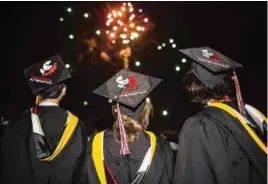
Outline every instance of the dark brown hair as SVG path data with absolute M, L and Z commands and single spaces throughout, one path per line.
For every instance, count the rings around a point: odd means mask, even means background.
M 234 84 L 230 75 L 226 75 L 223 79 L 222 81 L 217 84 L 212 88 L 210 88 L 206 86 L 197 78 L 191 69 L 184 75 L 183 80 L 182 80 L 184 84 L 185 88 L 191 99 L 191 102 L 205 105 L 210 100 L 218 100 L 222 99 L 226 96 L 230 97 L 233 101 L 235 98 L 235 89 Z
M 60 84 L 57 84 L 39 93 L 39 94 L 43 100 L 48 99 L 55 99 L 59 97 L 61 93 L 63 88 L 67 86 L 63 83 L 58 83 Z

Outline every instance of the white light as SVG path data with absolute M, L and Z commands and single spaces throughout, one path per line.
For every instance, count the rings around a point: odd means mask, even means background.
M 126 6 L 126 3 L 123 3 L 124 6 Z
M 162 47 L 165 47 L 167 45 L 164 43 L 162 43 Z
M 69 6 L 67 9 L 67 13 L 68 11 L 69 13 L 73 11 L 72 10 Z
M 126 39 L 127 38 L 126 34 L 122 34 L 119 36 L 123 39 Z
M 109 98 L 108 102 L 111 103 L 113 102 L 113 100 Z
M 175 41 L 173 39 L 169 39 L 169 42 L 172 43 Z
M 89 14 L 88 13 L 84 13 L 84 17 L 87 18 L 89 17 Z
M 139 9 L 139 13 L 142 13 L 142 9 Z
M 65 20 L 61 17 L 60 16 L 60 21 L 63 22 Z
M 150 98 L 148 96 L 146 99 L 147 104 L 148 103 L 150 103 Z
M 70 68 L 70 64 L 65 64 L 66 69 L 67 68 Z
M 132 37 L 136 38 L 138 37 L 138 33 L 134 32 L 130 34 L 132 35 L 130 36 L 134 36 Z
M 123 40 L 123 44 L 127 44 L 131 41 L 128 40 Z
M 160 46 L 158 46 L 157 49 L 160 50 L 163 48 Z
M 146 18 L 145 17 L 144 22 L 148 22 L 148 18 Z
M 117 29 L 116 25 L 115 27 L 114 25 L 113 30 L 116 31 Z
M 100 35 L 101 33 L 100 29 L 99 31 L 98 29 L 96 32 L 97 35 Z
M 114 44 L 117 42 L 114 40 L 111 42 Z
M 109 30 L 108 31 L 107 29 L 106 34 L 109 34 Z
M 172 45 L 172 48 L 176 48 L 176 44 L 174 42 Z
M 74 37 L 71 33 L 69 36 L 70 39 L 74 39 Z
M 167 116 L 168 113 L 167 110 L 163 110 L 162 113 L 163 116 Z
M 141 65 L 140 61 L 136 61 L 135 64 L 137 67 Z
M 131 7 L 130 9 L 129 7 L 129 12 L 133 12 L 134 9 Z
M 175 69 L 176 71 L 180 71 L 180 67 L 178 66 L 176 66 Z
M 182 60 L 182 63 L 186 63 L 186 59 L 184 57 Z
M 128 6 L 132 6 L 132 5 L 129 1 Z

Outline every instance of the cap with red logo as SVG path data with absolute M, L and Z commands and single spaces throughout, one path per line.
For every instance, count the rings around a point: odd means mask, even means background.
M 203 84 L 212 89 L 213 88 L 220 82 L 223 80 L 224 76 L 226 76 L 229 72 L 233 72 L 233 75 L 232 79 L 233 79 L 236 91 L 237 101 L 240 112 L 244 115 L 245 115 L 245 110 L 244 103 L 243 101 L 239 83 L 235 70 L 237 68 L 243 67 L 244 66 L 240 64 L 209 47 L 202 47 L 198 48 L 192 48 L 179 50 L 183 53 L 192 59 L 193 59 L 192 66 L 192 70 L 195 75 Z
M 59 55 L 56 55 L 33 65 L 24 70 L 24 73 L 29 85 L 31 90 L 33 94 L 36 94 L 54 85 L 64 81 L 71 77 L 71 75 L 67 68 L 65 66 Z
M 208 87 L 212 88 L 222 80 L 225 75 L 229 72 L 241 67 L 242 67 L 242 65 L 229 58 L 217 51 L 209 47 L 201 47 L 199 48 L 195 48 L 181 49 L 180 52 L 181 52 L 190 58 L 194 61 L 191 66 L 194 73 L 198 79 Z
M 131 70 L 122 69 L 111 78 L 99 87 L 93 91 L 93 93 L 109 98 L 115 101 L 120 103 L 120 108 L 122 112 L 132 118 L 137 120 L 137 113 L 143 105 L 146 98 L 150 93 L 161 81 L 161 79 L 130 71 Z

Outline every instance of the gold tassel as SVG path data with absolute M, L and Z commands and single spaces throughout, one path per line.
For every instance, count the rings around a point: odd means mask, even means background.
M 39 95 L 37 96 L 36 97 L 36 102 L 35 103 L 37 107 L 40 103 L 40 99 L 41 100 Z

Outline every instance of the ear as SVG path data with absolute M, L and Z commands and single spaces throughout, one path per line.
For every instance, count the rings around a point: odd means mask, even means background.
M 66 85 L 62 90 L 61 94 L 64 96 L 65 95 L 67 90 Z
M 61 94 L 60 94 L 58 99 L 61 100 L 62 100 L 62 99 L 66 94 L 66 90 L 67 90 L 66 86 L 63 88 L 62 89 Z

